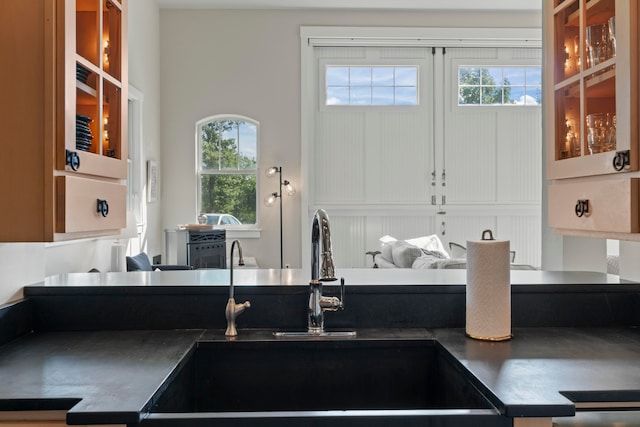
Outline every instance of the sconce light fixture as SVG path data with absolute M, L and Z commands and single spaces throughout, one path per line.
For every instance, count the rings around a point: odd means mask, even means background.
M 292 196 L 297 192 L 289 181 L 282 179 L 282 167 L 276 166 L 272 166 L 266 170 L 266 175 L 268 178 L 272 178 L 277 175 L 279 176 L 279 192 L 274 192 L 264 199 L 265 206 L 272 207 L 279 198 L 280 234 L 280 269 L 284 268 L 283 257 L 283 222 L 282 199 L 283 194 L 290 196 Z
M 104 41 L 103 52 L 104 56 L 103 60 L 105 65 L 107 65 L 109 64 L 110 54 L 110 43 L 108 39 Z

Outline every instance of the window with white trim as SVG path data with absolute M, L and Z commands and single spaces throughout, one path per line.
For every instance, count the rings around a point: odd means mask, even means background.
M 233 115 L 221 115 L 207 118 L 197 123 L 198 163 L 198 207 L 200 214 L 222 214 L 233 215 L 243 225 L 255 225 L 257 221 L 257 176 L 259 123 L 249 118 Z M 208 219 L 215 217 L 208 215 Z
M 325 105 L 330 106 L 341 105 L 394 106 L 403 105 L 414 106 L 418 105 L 418 66 L 392 65 L 373 65 L 369 66 L 357 65 L 326 65 L 325 70 Z
M 542 67 L 519 66 L 458 66 L 458 106 L 494 106 L 498 105 L 519 106 L 527 106 L 542 105 Z

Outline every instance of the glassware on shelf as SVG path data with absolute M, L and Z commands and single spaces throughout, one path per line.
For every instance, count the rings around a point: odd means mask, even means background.
M 605 145 L 607 138 L 607 130 L 606 121 L 607 113 L 593 113 L 586 116 L 587 132 L 587 141 L 590 155 L 606 151 L 605 150 Z
M 594 113 L 587 115 L 586 120 L 588 134 L 587 139 L 590 154 L 593 154 L 616 150 L 616 113 Z
M 580 48 L 580 37 L 576 35 L 575 37 L 574 35 L 574 55 L 573 53 L 575 64 L 576 69 L 579 73 L 581 65 Z
M 609 57 L 609 28 L 608 24 L 596 24 L 586 27 L 587 64 L 589 68 L 607 60 Z
M 580 53 L 579 36 L 575 36 L 567 40 L 565 47 L 565 54 L 564 73 L 565 77 L 574 75 L 580 71 L 581 60 L 580 59 Z
M 607 122 L 606 124 L 607 130 L 605 147 L 605 151 L 616 151 L 616 114 L 610 112 L 607 116 Z
M 608 22 L 609 38 L 609 57 L 615 57 L 616 55 L 616 45 L 615 16 L 609 18 Z
M 561 154 L 562 158 L 577 157 L 581 154 L 579 139 L 579 134 L 575 130 L 575 123 L 573 119 L 568 118 L 566 121 L 566 129 L 565 148 Z

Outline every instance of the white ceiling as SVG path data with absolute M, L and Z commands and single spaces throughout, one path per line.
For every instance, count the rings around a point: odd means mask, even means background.
M 542 0 L 156 0 L 161 8 L 188 9 L 363 9 L 374 10 L 378 9 L 391 10 L 450 10 L 483 11 L 541 11 Z

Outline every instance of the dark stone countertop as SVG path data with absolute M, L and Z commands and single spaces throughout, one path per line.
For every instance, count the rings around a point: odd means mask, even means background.
M 188 274 L 151 273 L 142 275 L 86 274 L 60 277 L 43 284 L 25 287 L 26 301 L 3 311 L 0 334 L 4 343 L 0 348 L 0 411 L 51 409 L 67 409 L 69 424 L 136 424 L 143 418 L 167 380 L 197 345 L 213 342 L 273 341 L 272 329 L 298 330 L 305 327 L 308 292 L 302 272 L 238 271 L 237 300 L 250 299 L 253 307 L 239 318 L 239 337 L 234 341 L 225 340 L 223 308 L 228 297 L 228 271 L 210 271 Z M 521 272 L 512 278 L 512 310 L 513 340 L 501 343 L 477 341 L 464 336 L 464 276 L 459 272 L 410 271 L 401 278 L 372 270 L 348 273 L 347 309 L 327 316 L 327 328 L 356 328 L 359 340 L 384 339 L 436 340 L 471 372 L 474 384 L 483 391 L 501 413 L 511 417 L 564 417 L 574 415 L 576 402 L 624 402 L 630 407 L 640 400 L 640 332 L 637 328 L 640 303 L 640 284 L 616 281 L 609 275 L 590 273 Z M 16 339 L 10 339 L 30 330 L 37 331 Z M 11 319 L 30 318 L 34 320 L 18 322 Z
M 116 424 L 137 423 L 145 406 L 177 365 L 193 348 L 202 331 L 190 330 L 186 331 L 118 331 L 37 333 L 25 336 L 0 347 L 0 410 L 8 411 L 45 409 L 68 410 L 67 421 L 72 424 Z
M 154 397 L 175 368 L 200 343 L 226 341 L 230 346 L 236 342 L 277 340 L 270 330 L 241 330 L 236 340 L 226 340 L 222 330 L 167 330 L 151 331 L 46 332 L 28 335 L 0 347 L 0 410 L 69 409 L 67 421 L 72 424 L 135 424 L 143 417 Z M 539 417 L 572 416 L 575 410 L 573 401 L 620 402 L 638 402 L 640 394 L 640 331 L 633 328 L 520 328 L 514 330 L 514 339 L 504 342 L 485 342 L 466 338 L 463 329 L 420 329 L 376 329 L 360 331 L 356 340 L 388 339 L 436 340 L 465 366 L 477 380 L 476 384 L 492 401 L 499 411 L 509 417 Z
M 514 339 L 503 342 L 485 342 L 463 337 L 463 330 L 445 329 L 435 331 L 435 338 L 461 362 L 497 399 L 496 403 L 501 412 L 510 417 L 543 416 L 564 416 L 572 414 L 576 405 L 592 402 L 605 408 L 609 402 L 619 402 L 635 409 L 640 399 L 640 330 L 633 328 L 522 328 L 514 330 Z

